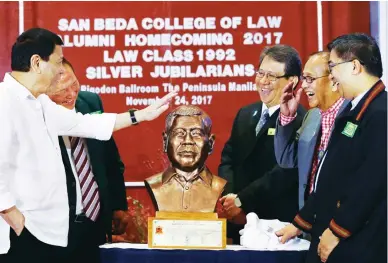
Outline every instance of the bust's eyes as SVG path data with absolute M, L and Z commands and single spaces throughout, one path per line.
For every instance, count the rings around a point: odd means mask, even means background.
M 202 131 L 198 129 L 194 129 L 196 130 L 192 130 L 191 133 L 192 136 L 202 136 Z
M 185 136 L 185 131 L 183 130 L 175 130 L 174 133 L 174 135 L 180 137 Z
M 186 136 L 188 131 L 187 131 L 183 129 L 177 129 L 173 131 L 173 135 L 178 137 L 182 137 Z M 190 135 L 194 137 L 199 137 L 203 136 L 203 133 L 201 129 L 193 129 L 190 131 Z

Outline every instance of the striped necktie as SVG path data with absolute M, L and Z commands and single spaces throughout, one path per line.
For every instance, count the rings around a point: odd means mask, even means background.
M 100 198 L 97 184 L 95 180 L 87 154 L 86 147 L 84 139 L 77 137 L 70 137 L 71 149 L 72 154 L 74 159 L 74 162 L 79 180 L 81 188 L 82 198 L 82 202 L 84 207 L 84 211 L 87 217 L 93 221 L 96 221 L 100 211 Z

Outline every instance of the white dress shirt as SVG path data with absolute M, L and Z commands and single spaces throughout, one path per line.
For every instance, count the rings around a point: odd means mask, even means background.
M 0 135 L 0 211 L 16 206 L 21 211 L 25 218 L 25 227 L 39 240 L 47 244 L 65 247 L 67 243 L 69 212 L 65 172 L 60 151 L 58 136 L 63 135 L 92 138 L 102 140 L 109 140 L 112 134 L 117 114 L 89 114 L 83 115 L 67 109 L 52 102 L 47 95 L 40 95 L 37 99 L 23 86 L 7 73 L 4 78 L 4 82 L 0 83 L 0 120 L 1 124 Z M 6 253 L 9 249 L 9 236 L 10 226 L 0 217 L 0 253 Z
M 358 104 L 361 100 L 366 94 L 369 90 L 368 90 L 363 93 L 359 95 L 351 101 L 351 106 L 352 104 L 351 110 L 353 110 Z M 327 154 L 327 150 L 324 155 L 320 164 L 319 165 L 316 178 L 314 185 L 314 192 L 316 192 L 316 188 L 318 183 L 319 175 L 326 156 Z
M 267 106 L 265 103 L 262 103 L 262 109 L 261 114 L 263 114 L 263 113 L 267 108 L 268 110 L 269 117 L 271 117 L 275 111 L 279 109 L 280 107 L 280 105 L 276 105 L 269 108 Z

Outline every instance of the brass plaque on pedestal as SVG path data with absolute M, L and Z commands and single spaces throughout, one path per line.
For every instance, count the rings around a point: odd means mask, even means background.
M 148 246 L 152 248 L 167 248 L 190 249 L 224 249 L 226 246 L 226 219 L 218 219 L 217 214 L 215 213 L 192 213 L 180 212 L 176 213 L 172 212 L 157 212 L 156 217 L 152 217 L 148 218 Z

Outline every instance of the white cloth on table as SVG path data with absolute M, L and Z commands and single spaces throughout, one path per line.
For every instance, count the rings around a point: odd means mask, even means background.
M 240 242 L 241 246 L 248 248 L 254 249 L 265 250 L 309 250 L 310 242 L 304 239 L 296 238 L 290 240 L 284 244 L 280 243 L 280 238 L 276 236 L 275 232 L 281 229 L 290 223 L 278 221 L 280 220 L 267 220 L 261 219 L 254 213 L 249 213 L 247 216 L 247 222 L 244 229 L 240 230 Z

